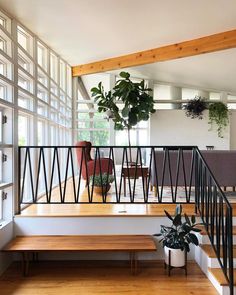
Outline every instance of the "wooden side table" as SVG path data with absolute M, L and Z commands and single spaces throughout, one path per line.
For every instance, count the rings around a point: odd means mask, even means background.
M 137 178 L 143 177 L 144 181 L 145 191 L 147 190 L 147 185 L 148 187 L 147 181 L 149 174 L 149 168 L 144 166 L 138 166 L 137 168 L 134 166 L 124 166 L 122 169 L 122 175 L 124 182 L 124 196 L 126 196 L 126 178 L 135 179 L 133 178 L 139 179 Z

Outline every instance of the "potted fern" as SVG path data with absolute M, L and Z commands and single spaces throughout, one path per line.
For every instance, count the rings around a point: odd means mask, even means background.
M 95 175 L 90 176 L 90 183 L 93 187 L 95 193 L 99 194 L 106 193 L 110 190 L 111 186 L 110 184 L 114 181 L 114 176 L 106 173 L 101 174 Z
M 165 210 L 164 211 L 168 219 L 173 223 L 169 226 L 161 225 L 160 233 L 153 235 L 158 237 L 160 236 L 163 238 L 159 241 L 163 244 L 165 256 L 165 264 L 169 266 L 169 261 L 171 261 L 171 267 L 181 267 L 185 266 L 185 257 L 186 253 L 190 251 L 189 245 L 193 244 L 197 246 L 199 245 L 198 239 L 195 233 L 202 231 L 196 227 L 197 225 L 194 214 L 190 219 L 186 214 L 182 214 L 182 206 L 177 204 L 176 208 L 175 213 L 173 217 Z M 169 255 L 171 255 L 171 260 L 169 260 Z

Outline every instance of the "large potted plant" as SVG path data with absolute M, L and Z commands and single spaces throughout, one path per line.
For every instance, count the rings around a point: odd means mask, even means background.
M 99 194 L 106 193 L 110 190 L 111 186 L 110 184 L 114 181 L 114 176 L 106 173 L 101 174 L 95 175 L 90 176 L 89 182 L 93 187 L 95 193 Z
M 185 257 L 186 253 L 190 251 L 190 247 L 189 246 L 191 243 L 197 246 L 199 245 L 198 239 L 195 233 L 202 231 L 196 227 L 197 225 L 194 214 L 190 219 L 186 214 L 182 214 L 182 206 L 177 204 L 174 216 L 172 217 L 168 212 L 164 210 L 166 215 L 172 224 L 168 226 L 161 225 L 160 233 L 153 235 L 159 237 L 160 236 L 163 238 L 159 241 L 163 244 L 165 256 L 165 264 L 169 266 L 169 260 L 171 263 L 170 267 L 183 267 L 185 264 Z M 168 258 L 171 254 L 171 260 Z
M 145 85 L 145 81 L 143 80 L 139 82 L 133 82 L 130 77 L 130 74 L 126 72 L 120 72 L 120 79 L 116 82 L 115 86 L 111 91 L 105 92 L 101 82 L 97 85 L 99 86 L 91 88 L 92 95 L 97 103 L 98 107 L 98 112 L 102 112 L 106 113 L 109 118 L 113 120 L 115 130 L 122 130 L 126 129 L 128 132 L 128 143 L 131 147 L 130 130 L 141 121 L 147 121 L 150 117 L 151 114 L 155 112 L 153 96 L 149 94 L 152 90 Z M 117 102 L 121 101 L 121 106 L 119 109 Z M 130 160 L 132 163 L 131 150 L 130 150 Z

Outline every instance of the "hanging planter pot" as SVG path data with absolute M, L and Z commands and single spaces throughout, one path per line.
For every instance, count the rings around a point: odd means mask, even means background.
M 203 119 L 203 112 L 208 108 L 208 104 L 205 99 L 200 96 L 195 96 L 195 98 L 191 100 L 185 104 L 184 104 L 183 108 L 185 111 L 186 116 L 191 118 L 192 119 L 198 118 L 199 119 Z

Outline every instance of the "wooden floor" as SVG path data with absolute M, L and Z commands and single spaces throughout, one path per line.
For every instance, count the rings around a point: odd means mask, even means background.
M 202 245 L 201 246 L 201 247 L 205 253 L 206 253 L 209 258 L 216 258 L 216 256 L 215 252 L 213 248 L 210 244 L 208 245 L 209 244 L 204 244 Z M 233 257 L 236 258 L 236 245 L 233 245 Z M 220 252 L 221 257 L 223 257 L 222 249 L 221 247 Z
M 57 261 L 51 262 L 40 262 L 31 265 L 31 273 L 29 277 L 22 277 L 20 269 L 20 264 L 14 263 L 5 273 L 0 279 L 0 294 L 6 295 L 76 295 L 117 294 L 134 295 L 149 295 L 153 294 L 164 295 L 214 295 L 218 294 L 215 289 L 199 268 L 196 263 L 192 262 L 188 263 L 189 274 L 186 278 L 183 270 L 179 269 L 173 270 L 171 277 L 168 277 L 163 267 L 163 262 L 141 262 L 141 273 L 135 276 L 131 275 L 127 262 L 115 261 L 111 262 L 79 261 L 73 261 L 61 262 Z
M 31 205 L 22 211 L 19 217 L 29 217 L 38 216 L 45 217 L 49 216 L 54 217 L 58 217 L 65 216 L 63 217 L 95 216 L 100 217 L 123 216 L 128 216 L 132 217 L 139 216 L 148 216 L 152 217 L 157 216 L 165 216 L 164 209 L 173 215 L 176 205 L 172 204 L 35 204 Z M 194 204 L 184 204 L 183 207 L 184 211 L 189 215 L 194 214 Z
M 228 286 L 228 283 L 221 269 L 219 268 L 208 268 L 209 272 L 214 275 L 215 278 L 221 286 Z M 234 270 L 234 286 L 236 286 L 236 270 Z
M 174 212 L 176 205 L 174 204 L 159 204 L 161 203 L 153 204 L 121 204 L 103 204 L 101 194 L 94 193 L 93 202 L 98 202 L 98 204 L 60 204 L 60 197 L 59 188 L 57 185 L 52 191 L 52 202 L 58 202 L 58 204 L 40 204 L 40 202 L 46 202 L 46 197 L 45 195 L 40 198 L 38 204 L 34 204 L 30 205 L 21 212 L 20 216 L 26 217 L 27 216 L 31 217 L 36 216 L 49 217 L 47 216 L 56 217 L 69 216 L 73 217 L 86 216 L 99 216 L 103 217 L 110 216 L 128 216 L 132 217 L 137 216 L 165 216 L 164 209 L 165 209 L 172 214 Z M 74 202 L 73 189 L 72 180 L 69 180 L 67 185 L 66 194 L 66 198 L 65 202 Z M 88 192 L 83 183 L 82 188 L 80 196 L 80 202 L 88 202 Z M 184 210 L 188 215 L 194 214 L 195 209 L 193 204 L 183 204 Z M 107 202 L 112 201 L 112 188 L 107 197 Z M 233 208 L 233 213 L 236 217 L 236 203 L 232 204 Z M 142 196 L 142 189 L 137 191 L 137 197 L 140 193 Z M 127 198 L 127 202 L 130 200 Z

